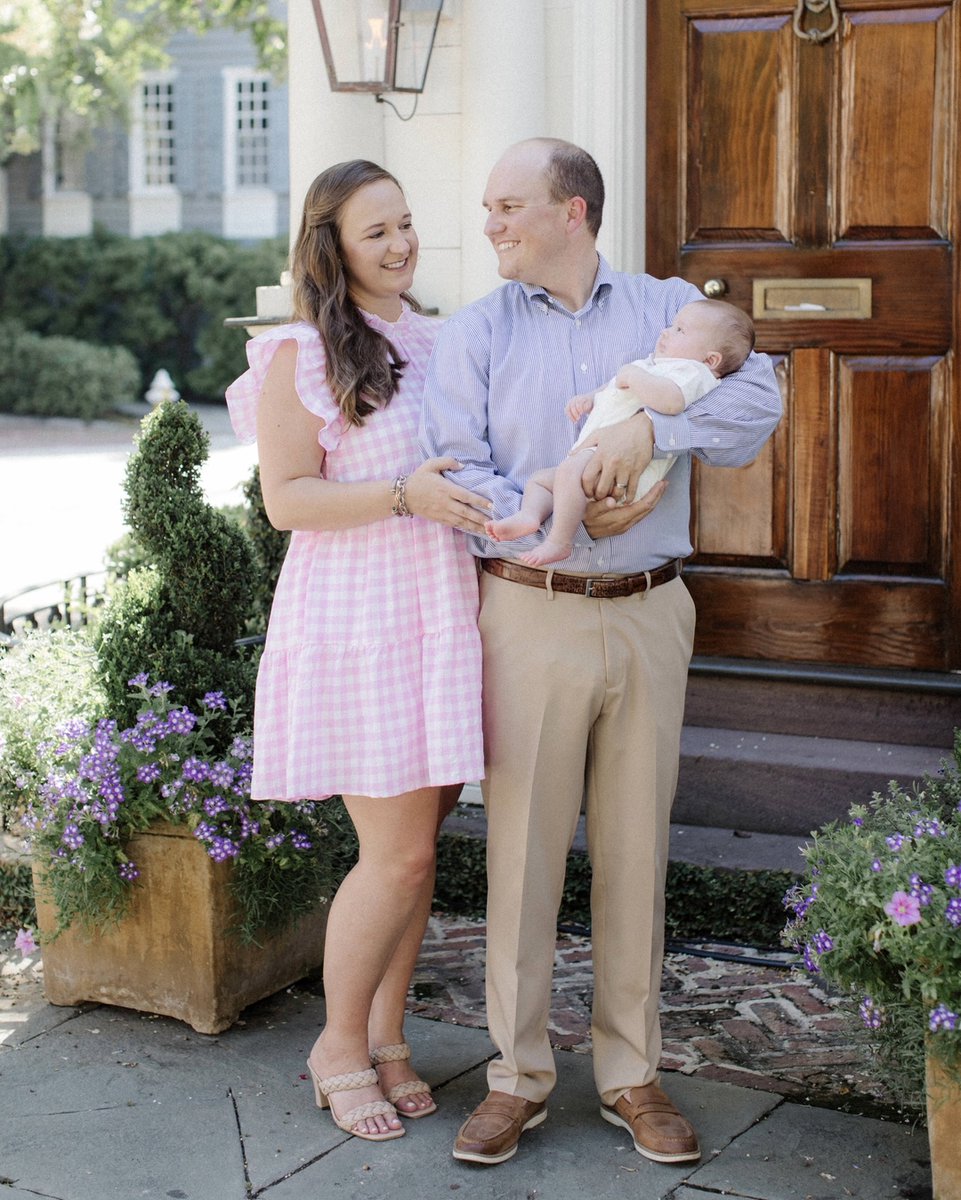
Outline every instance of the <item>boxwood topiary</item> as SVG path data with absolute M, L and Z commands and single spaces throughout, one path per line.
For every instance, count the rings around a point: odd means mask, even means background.
M 205 502 L 198 475 L 209 450 L 209 438 L 196 414 L 183 402 L 164 402 L 145 417 L 126 470 L 124 514 L 150 565 L 136 568 L 114 588 L 94 635 L 109 712 L 119 720 L 134 721 L 137 711 L 127 681 L 141 671 L 172 684 L 181 703 L 194 706 L 207 692 L 221 691 L 243 711 L 251 711 L 256 667 L 250 654 L 234 647 L 251 609 L 256 567 L 250 539 L 237 524 Z

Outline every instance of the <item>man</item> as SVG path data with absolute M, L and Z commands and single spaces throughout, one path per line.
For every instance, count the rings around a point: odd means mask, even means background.
M 693 603 L 679 573 L 688 554 L 690 455 L 717 465 L 739 466 L 754 458 L 781 416 L 780 396 L 768 358 L 752 354 L 741 369 L 679 415 L 643 414 L 600 432 L 584 488 L 594 496 L 572 554 L 554 571 L 514 562 L 541 534 L 504 542 L 470 539 L 481 564 L 481 631 L 484 648 L 485 803 L 488 821 L 488 915 L 487 1000 L 490 1035 L 500 1054 L 488 1066 L 489 1095 L 460 1129 L 453 1153 L 460 1160 L 494 1165 L 514 1155 L 521 1133 L 543 1122 L 556 1073 L 547 1031 L 557 919 L 567 858 L 586 789 L 586 830 L 593 871 L 591 906 L 595 988 L 592 1016 L 594 1071 L 603 1119 L 630 1130 L 638 1152 L 660 1163 L 697 1160 L 697 1135 L 656 1084 L 661 1045 L 658 1011 L 670 810 L 676 784 L 685 689 L 694 631 Z M 700 295 L 690 283 L 615 273 L 595 250 L 605 193 L 597 165 L 583 149 L 552 139 L 534 139 L 511 146 L 494 167 L 485 192 L 486 227 L 506 285 L 449 318 L 436 344 L 426 384 L 422 439 L 429 455 L 452 455 L 463 465 L 456 482 L 491 499 L 495 519 L 516 513 L 527 476 L 567 455 L 578 433 L 563 411 L 569 397 L 602 385 L 626 360 L 643 358 L 679 309 Z M 633 504 L 621 504 L 654 454 L 678 456 L 672 475 Z

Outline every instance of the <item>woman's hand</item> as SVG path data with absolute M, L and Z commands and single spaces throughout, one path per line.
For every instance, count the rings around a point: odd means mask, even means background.
M 661 480 L 635 502 L 630 504 L 619 504 L 611 497 L 598 501 L 593 501 L 588 504 L 583 523 L 590 537 L 595 540 L 620 534 L 625 532 L 654 509 L 668 487 L 667 480 Z
M 652 459 L 654 446 L 653 425 L 646 413 L 640 413 L 628 419 L 601 429 L 583 445 L 596 447 L 596 451 L 584 471 L 582 478 L 582 486 L 587 500 L 601 500 L 610 497 L 619 502 L 635 493 L 640 475 Z
M 444 477 L 443 472 L 461 470 L 461 464 L 451 457 L 430 458 L 408 477 L 406 488 L 406 501 L 409 511 L 413 514 L 472 533 L 485 534 L 485 521 L 490 519 L 492 502 L 481 496 L 471 492 Z

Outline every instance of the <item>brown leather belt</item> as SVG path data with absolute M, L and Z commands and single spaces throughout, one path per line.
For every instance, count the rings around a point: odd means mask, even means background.
M 519 563 L 493 558 L 481 558 L 481 569 L 497 577 L 529 586 L 598 599 L 623 597 L 648 590 L 678 577 L 682 571 L 682 560 L 678 559 L 652 571 L 639 574 L 605 577 L 586 577 L 563 574 L 531 568 Z

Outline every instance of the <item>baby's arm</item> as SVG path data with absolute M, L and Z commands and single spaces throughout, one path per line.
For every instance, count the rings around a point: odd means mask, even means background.
M 638 398 L 639 405 L 663 414 L 674 415 L 684 412 L 685 406 L 684 397 L 680 387 L 673 381 L 660 375 L 656 375 L 635 363 L 628 363 L 619 370 L 615 378 L 616 387 L 628 390 Z
M 591 412 L 594 406 L 594 393 L 587 393 L 575 396 L 569 401 L 565 407 L 565 411 L 570 420 L 576 422 L 579 418 L 587 413 Z

